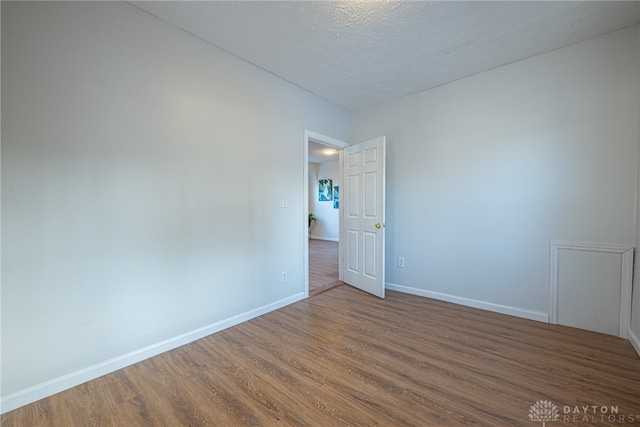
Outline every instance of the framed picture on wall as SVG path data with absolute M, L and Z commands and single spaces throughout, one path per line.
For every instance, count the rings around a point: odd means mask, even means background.
M 319 181 L 319 196 L 318 200 L 321 201 L 330 201 L 333 199 L 332 192 L 332 179 L 322 179 L 320 180 Z
M 335 209 L 339 209 L 339 186 L 334 186 L 333 189 L 333 208 Z

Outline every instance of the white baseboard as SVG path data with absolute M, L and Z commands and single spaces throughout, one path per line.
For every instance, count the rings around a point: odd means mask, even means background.
M 304 293 L 299 293 L 292 296 L 257 308 L 177 336 L 94 365 L 5 396 L 0 399 L 0 413 L 5 413 L 20 407 L 89 381 L 149 358 L 197 340 L 212 334 L 299 301 L 305 298 Z
M 339 238 L 327 237 L 311 235 L 310 238 L 311 239 L 321 240 L 330 241 L 339 242 Z
M 639 357 L 640 357 L 640 339 L 630 328 L 627 332 L 627 337 L 630 342 L 634 348 Z
M 434 299 L 480 309 L 542 322 L 549 323 L 549 317 L 548 313 L 530 310 L 522 308 L 507 306 L 476 300 L 435 292 L 420 289 L 391 283 L 386 283 L 386 289 L 410 294 Z

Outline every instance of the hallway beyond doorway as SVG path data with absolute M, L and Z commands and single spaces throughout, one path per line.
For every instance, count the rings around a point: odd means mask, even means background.
M 309 296 L 313 296 L 344 283 L 338 279 L 338 252 L 339 242 L 311 239 L 309 241 Z

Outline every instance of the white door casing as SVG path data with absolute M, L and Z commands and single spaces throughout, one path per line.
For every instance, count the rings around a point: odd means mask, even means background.
M 343 282 L 384 299 L 385 293 L 385 175 L 386 140 L 384 136 L 344 148 L 343 182 L 341 198 L 342 222 L 340 241 L 343 248 Z

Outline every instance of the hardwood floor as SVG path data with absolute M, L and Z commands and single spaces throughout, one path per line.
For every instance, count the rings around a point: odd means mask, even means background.
M 338 262 L 338 242 L 310 239 L 309 242 L 309 295 L 313 296 L 337 286 L 343 283 L 338 278 L 338 271 L 339 267 Z
M 2 426 L 368 426 L 542 426 L 528 417 L 532 404 L 546 399 L 559 407 L 561 421 L 547 426 L 600 425 L 623 426 L 640 424 L 640 417 L 629 423 L 629 416 L 640 416 L 640 360 L 626 339 L 560 326 L 550 325 L 389 291 L 384 301 L 344 285 L 252 320 L 6 414 L 1 417 Z M 564 422 L 563 406 L 588 406 L 588 420 Z M 593 415 L 592 406 L 618 406 L 617 422 L 601 421 L 600 408 Z

